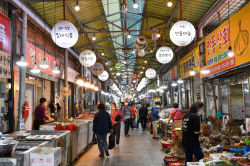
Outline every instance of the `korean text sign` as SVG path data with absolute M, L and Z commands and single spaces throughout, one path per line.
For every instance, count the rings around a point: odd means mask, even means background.
M 11 44 L 10 27 L 10 19 L 5 16 L 1 13 L 0 14 L 0 50 L 1 50 L 6 53 L 10 53 L 11 51 Z
M 210 73 L 206 75 L 201 74 L 201 77 L 205 77 L 225 70 L 242 64 L 250 61 L 249 52 L 250 54 L 249 45 L 249 35 L 250 17 L 249 12 L 250 8 L 250 4 L 248 4 L 230 18 L 230 27 L 228 21 L 225 22 L 205 38 L 205 52 L 206 66 Z M 234 53 L 234 57 L 228 57 L 228 49 L 230 45 Z
M 59 65 L 59 60 L 52 56 L 46 53 L 45 54 L 45 58 L 46 62 L 49 66 L 49 68 L 44 69 L 40 67 L 44 60 L 44 51 L 39 48 L 28 42 L 26 42 L 26 60 L 28 64 L 28 67 L 33 68 L 34 68 L 35 62 L 36 64 L 38 69 L 47 74 L 49 74 L 53 76 L 57 77 L 58 74 L 55 74 L 52 72 L 53 68 L 56 68 L 56 64 L 58 69 Z
M 194 49 L 188 54 L 183 58 L 180 61 L 180 76 L 183 78 L 190 76 L 190 71 L 195 71 L 197 74 L 200 70 L 200 65 L 199 54 L 199 50 L 197 46 L 195 49 Z

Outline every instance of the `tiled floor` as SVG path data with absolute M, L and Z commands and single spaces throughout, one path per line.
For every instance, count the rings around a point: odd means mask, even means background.
M 99 152 L 97 145 L 94 145 L 87 150 L 73 165 L 76 166 L 159 166 L 166 165 L 162 162 L 165 155 L 161 147 L 160 140 L 154 140 L 148 130 L 143 131 L 135 129 L 130 131 L 130 137 L 125 137 L 124 134 L 121 135 L 120 149 L 116 149 L 110 150 L 110 156 L 103 158 L 98 158 Z M 122 134 L 123 130 L 124 126 L 122 124 Z

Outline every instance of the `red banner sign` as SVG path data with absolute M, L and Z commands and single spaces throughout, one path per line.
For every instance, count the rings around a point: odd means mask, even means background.
M 235 66 L 235 57 L 232 58 L 227 60 L 221 63 L 217 64 L 214 66 L 208 69 L 209 71 L 210 69 L 210 73 L 206 75 L 204 74 L 202 74 L 203 77 L 207 77 L 206 76 L 220 72 L 226 69 L 228 69 Z
M 44 62 L 44 51 L 39 48 L 28 42 L 27 41 L 26 56 L 26 60 L 28 64 L 28 67 L 33 68 L 34 68 L 35 63 L 36 61 L 37 68 L 41 71 L 47 74 L 49 74 L 53 76 L 57 77 L 58 74 L 54 74 L 52 71 L 56 66 L 57 63 L 57 67 L 59 70 L 59 60 L 52 56 L 46 53 L 45 54 L 46 63 L 50 66 L 48 67 L 50 68 L 44 69 L 39 66 Z
M 0 14 L 0 50 L 1 50 L 7 53 L 11 53 L 11 45 L 10 28 L 10 19 L 5 16 L 1 13 Z

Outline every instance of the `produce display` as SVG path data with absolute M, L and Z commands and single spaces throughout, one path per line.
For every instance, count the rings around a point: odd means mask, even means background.
M 243 136 L 244 134 L 242 130 L 239 126 L 234 126 L 234 120 L 230 118 L 224 128 L 222 128 L 222 121 L 216 117 L 209 117 L 208 120 L 212 123 L 211 125 L 203 123 L 200 124 L 201 132 L 199 138 L 201 150 L 204 154 L 204 158 L 199 161 L 195 162 L 191 162 L 187 163 L 187 166 L 231 166 L 229 165 L 236 166 L 243 166 L 250 165 L 250 137 Z M 181 138 L 173 133 L 172 138 L 173 141 L 169 140 L 165 141 L 161 141 L 163 148 L 164 152 L 167 153 L 164 159 L 163 159 L 166 164 L 171 165 L 182 165 L 185 161 L 185 156 L 184 149 L 181 143 Z

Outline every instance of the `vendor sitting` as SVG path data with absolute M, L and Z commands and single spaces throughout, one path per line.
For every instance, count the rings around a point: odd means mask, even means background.
M 182 112 L 180 109 L 177 108 L 179 107 L 178 103 L 174 103 L 173 105 L 174 109 L 172 110 L 171 111 L 169 116 L 168 123 L 169 123 L 171 119 L 173 119 L 173 123 L 174 122 L 181 120 L 182 120 L 183 113 Z
M 34 116 L 35 116 L 34 126 L 34 130 L 39 130 L 39 126 L 44 124 L 44 120 L 48 120 L 53 121 L 55 120 L 52 118 L 47 117 L 46 114 L 46 108 L 45 108 L 47 101 L 46 103 L 46 98 L 41 98 L 40 101 L 40 105 L 35 108 Z

